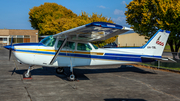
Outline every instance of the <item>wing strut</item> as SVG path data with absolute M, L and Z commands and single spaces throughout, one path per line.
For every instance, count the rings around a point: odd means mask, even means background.
M 67 38 L 65 39 L 64 39 L 63 43 L 61 45 L 54 56 L 50 63 L 50 65 L 52 65 L 60 52 L 67 41 L 68 38 Z

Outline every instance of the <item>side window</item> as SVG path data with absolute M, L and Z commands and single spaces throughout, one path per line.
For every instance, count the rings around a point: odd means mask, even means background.
M 75 43 L 73 42 L 69 42 L 67 41 L 63 48 L 63 49 L 67 49 L 70 50 L 68 49 L 73 50 L 75 49 Z M 62 44 L 64 42 L 61 40 L 59 40 L 57 46 L 58 49 Z
M 59 40 L 57 45 L 57 49 L 58 48 L 62 45 L 63 41 Z
M 93 44 L 92 44 L 95 49 L 98 49 L 98 47 Z
M 87 51 L 92 50 L 92 49 L 89 44 L 79 43 L 78 42 L 77 50 Z

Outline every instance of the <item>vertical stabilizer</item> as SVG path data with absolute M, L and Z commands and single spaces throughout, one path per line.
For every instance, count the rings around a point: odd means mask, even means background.
M 141 47 L 145 49 L 144 50 L 143 55 L 148 55 L 157 56 L 159 56 L 157 57 L 162 56 L 163 51 L 167 42 L 170 32 L 171 31 L 161 30 L 162 29 L 158 30 L 154 36 L 143 46 Z

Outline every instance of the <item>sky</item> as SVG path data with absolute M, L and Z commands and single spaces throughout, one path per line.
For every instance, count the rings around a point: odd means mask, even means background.
M 124 14 L 127 9 L 126 8 L 126 4 L 128 4 L 133 0 L 1 0 L 0 3 L 0 29 L 34 29 L 31 27 L 31 23 L 29 21 L 29 16 L 28 14 L 30 10 L 31 9 L 35 6 L 39 6 L 44 4 L 45 2 L 56 3 L 65 7 L 71 10 L 78 15 L 82 13 L 80 12 L 85 12 L 92 15 L 92 13 L 102 14 L 104 16 L 110 18 L 115 23 L 123 26 L 130 27 L 126 22 L 126 17 Z

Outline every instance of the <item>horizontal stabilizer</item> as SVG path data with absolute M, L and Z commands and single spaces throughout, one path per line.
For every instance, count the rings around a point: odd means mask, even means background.
M 164 62 L 176 62 L 176 61 L 170 58 L 166 57 L 161 58 L 151 57 L 140 57 L 143 59 L 150 59 L 159 61 Z

